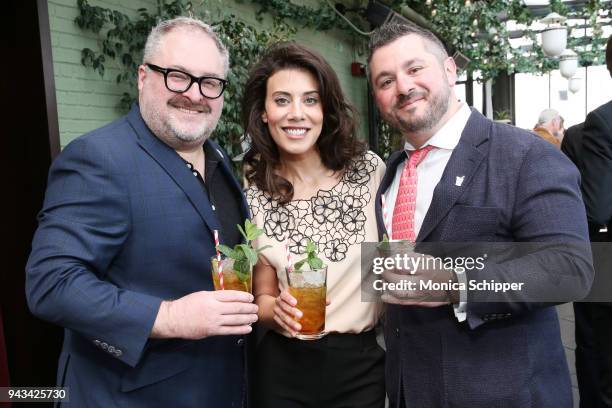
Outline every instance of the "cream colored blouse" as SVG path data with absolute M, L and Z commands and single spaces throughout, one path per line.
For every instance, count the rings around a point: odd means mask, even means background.
M 287 259 L 284 238 L 288 232 L 290 249 L 295 262 L 304 258 L 306 244 L 309 238 L 317 245 L 318 255 L 328 267 L 327 297 L 332 303 L 327 307 L 325 331 L 329 332 L 358 333 L 374 328 L 383 309 L 380 302 L 362 302 L 360 261 L 361 253 L 361 243 L 378 241 L 375 211 L 375 196 L 385 170 L 385 165 L 375 153 L 369 151 L 353 161 L 339 182 L 330 190 L 320 190 L 311 199 L 298 199 L 281 206 L 266 193 L 261 192 L 256 186 L 250 186 L 246 191 L 254 222 L 266 232 L 254 242 L 256 247 L 271 245 L 262 253 L 276 270 L 281 292 L 287 285 L 285 270 Z

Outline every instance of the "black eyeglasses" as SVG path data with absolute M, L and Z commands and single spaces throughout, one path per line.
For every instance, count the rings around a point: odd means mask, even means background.
M 163 68 L 153 64 L 147 63 L 145 65 L 152 70 L 163 74 L 166 88 L 171 92 L 180 93 L 184 93 L 192 86 L 195 81 L 198 85 L 201 95 L 209 99 L 218 99 L 223 93 L 228 81 L 224 79 L 208 76 L 196 77 L 190 74 L 180 70 L 168 68 Z

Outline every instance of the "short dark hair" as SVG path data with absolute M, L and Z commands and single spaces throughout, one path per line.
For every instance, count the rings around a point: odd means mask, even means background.
M 607 68 L 611 76 L 612 76 L 612 34 L 608 39 L 606 49 L 606 62 Z
M 302 69 L 311 73 L 317 79 L 324 116 L 322 130 L 316 144 L 323 163 L 327 168 L 336 171 L 345 171 L 352 160 L 365 152 L 365 144 L 356 138 L 357 124 L 355 108 L 345 99 L 336 73 L 323 57 L 313 50 L 293 42 L 282 42 L 270 47 L 259 61 L 252 68 L 246 83 L 242 105 L 242 124 L 246 133 L 251 139 L 251 146 L 245 155 L 246 179 L 251 184 L 255 184 L 260 190 L 269 194 L 283 204 L 292 200 L 294 194 L 292 183 L 274 172 L 280 163 L 279 151 L 269 132 L 268 125 L 261 120 L 264 112 L 268 78 L 277 72 L 286 69 Z
M 434 34 L 430 31 L 414 24 L 410 23 L 386 23 L 376 29 L 372 34 L 369 41 L 369 51 L 367 61 L 369 64 L 375 51 L 380 48 L 387 45 L 392 42 L 401 37 L 409 35 L 416 35 L 422 38 L 428 51 L 437 56 L 441 63 L 450 56 L 442 41 Z

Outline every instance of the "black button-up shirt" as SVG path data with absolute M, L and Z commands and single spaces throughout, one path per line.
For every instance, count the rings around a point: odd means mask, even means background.
M 205 156 L 205 174 L 204 179 L 191 163 L 185 161 L 187 165 L 198 179 L 207 195 L 221 228 L 220 235 L 222 244 L 232 247 L 244 240 L 237 227 L 237 224 L 244 225 L 244 220 L 241 209 L 241 203 L 242 197 L 239 192 L 233 186 L 232 174 L 223 169 L 220 162 L 223 160 L 220 152 L 215 149 L 210 143 L 205 143 L 203 147 Z

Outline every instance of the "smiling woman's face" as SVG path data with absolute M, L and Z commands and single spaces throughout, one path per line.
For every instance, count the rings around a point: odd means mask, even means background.
M 265 105 L 265 110 L 262 116 L 262 120 L 267 123 L 270 134 L 278 147 L 281 156 L 299 156 L 316 153 L 316 143 L 321 133 L 323 122 L 323 108 L 319 92 L 319 85 L 317 80 L 309 71 L 301 69 L 283 69 L 273 74 L 267 81 Z

